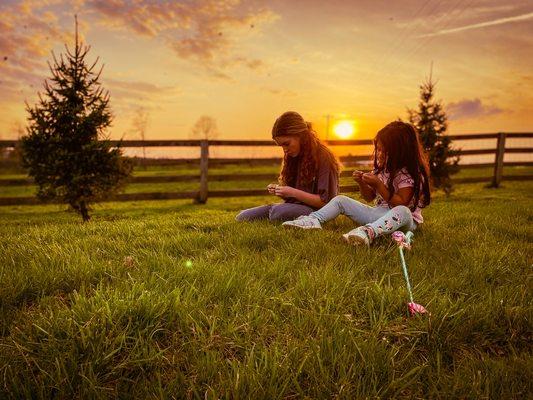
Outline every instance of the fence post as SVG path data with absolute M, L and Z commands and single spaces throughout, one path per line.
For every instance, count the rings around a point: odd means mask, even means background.
M 506 134 L 503 132 L 499 132 L 497 140 L 497 146 L 495 158 L 494 171 L 492 182 L 490 187 L 497 188 L 499 187 L 502 177 L 503 171 L 503 167 L 505 148 Z
M 197 203 L 204 204 L 207 202 L 208 194 L 208 172 L 209 150 L 209 144 L 208 140 L 201 140 L 200 171 L 200 187 L 198 196 L 196 200 Z

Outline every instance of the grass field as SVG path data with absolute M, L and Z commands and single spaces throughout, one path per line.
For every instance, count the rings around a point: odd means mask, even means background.
M 199 190 L 199 182 L 172 182 L 170 183 L 132 183 L 126 186 L 124 193 L 193 191 Z M 134 171 L 134 176 L 140 176 L 144 177 L 151 176 L 194 175 L 199 175 L 199 167 L 189 166 L 153 166 L 146 169 L 139 168 Z M 209 169 L 209 175 L 232 174 L 252 173 L 261 174 L 271 174 L 275 177 L 279 172 L 279 165 L 250 167 L 239 165 L 228 165 Z M 274 180 L 265 180 L 233 181 L 210 181 L 209 190 L 236 189 L 245 189 L 264 188 Z M 34 196 L 36 190 L 35 186 L 0 186 L 0 197 Z M 461 170 L 455 177 L 461 178 L 466 177 L 490 177 L 494 173 L 492 168 Z M 533 167 L 505 167 L 503 173 L 510 175 L 524 175 L 533 174 Z M 0 169 L 0 179 L 21 179 L 28 178 L 25 174 L 15 170 Z M 341 185 L 354 184 L 353 180 L 347 176 L 341 179 Z M 345 169 L 353 170 L 353 166 Z
M 417 302 L 426 305 L 432 316 L 406 318 L 407 296 L 397 251 L 388 238 L 379 241 L 371 249 L 349 247 L 340 241 L 340 234 L 352 228 L 352 223 L 343 217 L 326 225 L 323 231 L 288 231 L 268 222 L 246 224 L 234 222 L 236 211 L 272 200 L 267 197 L 212 199 L 203 207 L 184 200 L 98 204 L 90 223 L 82 224 L 79 217 L 53 205 L 0 207 L 0 312 L 0 398 L 243 398 L 266 399 L 311 398 L 527 398 L 533 394 L 532 322 L 532 205 L 533 182 L 505 182 L 500 189 L 485 189 L 482 184 L 460 185 L 448 199 L 437 193 L 434 203 L 424 212 L 426 223 L 415 235 L 415 245 L 407 257 Z

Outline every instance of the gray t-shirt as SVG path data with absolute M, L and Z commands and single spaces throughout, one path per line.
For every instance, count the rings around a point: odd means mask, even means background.
M 327 203 L 339 193 L 339 180 L 338 175 L 334 169 L 330 167 L 326 161 L 327 160 L 324 153 L 327 150 L 321 149 L 319 154 L 318 169 L 314 178 L 310 183 L 304 185 L 299 182 L 296 183 L 295 188 L 312 194 L 318 194 L 322 200 Z M 289 198 L 284 201 L 290 203 L 305 204 L 293 198 Z M 297 174 L 298 176 L 298 169 Z

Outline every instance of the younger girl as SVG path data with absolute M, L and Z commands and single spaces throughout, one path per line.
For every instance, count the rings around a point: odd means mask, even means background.
M 281 173 L 279 179 L 279 185 L 270 184 L 267 188 L 268 192 L 284 200 L 282 203 L 269 204 L 241 211 L 235 218 L 239 221 L 247 221 L 263 219 L 287 221 L 303 215 L 307 215 L 323 206 L 338 194 L 338 187 L 339 165 L 334 155 L 319 139 L 309 123 L 305 121 L 301 115 L 295 112 L 286 112 L 276 120 L 272 129 L 272 139 L 283 148 L 284 155 Z
M 347 242 L 355 245 L 364 244 L 369 245 L 378 237 L 384 234 L 389 234 L 397 230 L 415 230 L 423 221 L 421 209 L 430 204 L 431 199 L 429 181 L 428 165 L 416 131 L 412 125 L 398 121 L 390 123 L 378 132 L 374 141 L 374 171 L 367 173 L 354 170 L 353 177 L 359 185 L 362 197 L 367 201 L 376 200 L 375 206 L 371 207 L 345 196 L 337 196 L 320 210 L 292 221 L 285 222 L 283 226 L 298 227 L 306 229 L 321 228 L 321 224 L 343 214 L 361 225 L 342 236 Z

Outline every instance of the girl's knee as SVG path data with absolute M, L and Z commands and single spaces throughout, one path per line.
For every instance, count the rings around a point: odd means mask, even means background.
M 351 201 L 352 199 L 345 195 L 336 195 L 331 201 L 333 202 L 342 203 L 347 201 Z
M 403 205 L 400 205 L 393 208 L 392 207 L 392 211 L 395 211 L 403 214 L 408 213 L 409 213 L 410 215 L 411 211 L 407 206 Z
M 395 207 L 391 209 L 392 215 L 393 213 L 393 218 L 395 217 L 399 219 L 398 223 L 399 222 L 404 222 L 407 220 L 412 218 L 412 214 L 410 209 L 404 205 L 400 205 Z
M 338 208 L 342 213 L 345 213 L 346 207 L 347 205 L 352 204 L 356 201 L 355 200 L 347 196 L 343 195 L 336 195 L 332 200 L 332 201 Z

